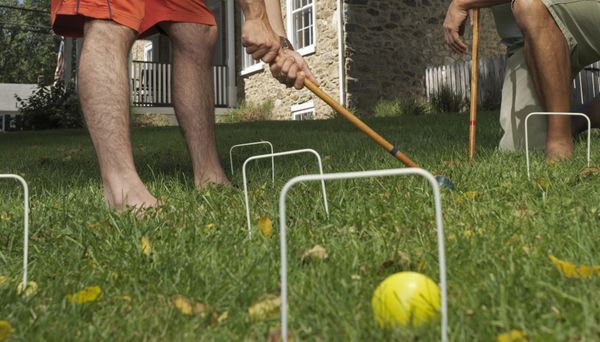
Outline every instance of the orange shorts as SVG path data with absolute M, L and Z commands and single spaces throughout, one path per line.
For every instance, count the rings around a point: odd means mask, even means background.
M 83 27 L 86 20 L 91 19 L 98 19 L 111 20 L 128 27 L 138 32 L 139 36 L 145 36 L 151 33 L 156 24 L 165 21 L 195 23 L 216 26 L 216 21 L 212 12 L 206 5 L 204 0 L 51 0 L 51 16 L 52 28 L 56 34 L 71 37 L 83 37 Z

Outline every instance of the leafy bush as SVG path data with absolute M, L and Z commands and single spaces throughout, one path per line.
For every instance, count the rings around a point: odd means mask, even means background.
M 435 111 L 442 113 L 455 112 L 460 112 L 466 109 L 468 105 L 468 101 L 466 97 L 462 94 L 453 92 L 450 87 L 446 86 L 442 86 L 440 90 L 432 95 L 430 101 L 431 105 Z
M 398 98 L 400 97 L 389 100 L 385 99 L 379 100 L 374 107 L 373 111 L 376 117 L 384 117 L 395 116 L 412 115 L 416 116 L 429 114 L 430 110 L 428 104 L 413 98 Z
M 274 106 L 274 104 L 272 100 L 257 104 L 244 100 L 243 100 L 238 107 L 233 109 L 226 114 L 222 116 L 219 121 L 222 122 L 246 122 L 261 121 L 268 120 L 272 118 L 272 113 Z
M 78 97 L 74 90 L 74 85 L 70 82 L 66 89 L 61 81 L 55 85 L 49 86 L 38 84 L 37 88 L 29 98 L 23 99 L 17 96 L 16 97 L 20 107 L 19 111 L 22 116 L 22 128 L 28 130 L 54 129 L 61 128 L 78 128 L 83 127 L 83 120 Z

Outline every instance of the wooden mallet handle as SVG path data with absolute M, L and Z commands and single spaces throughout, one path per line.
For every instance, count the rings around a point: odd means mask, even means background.
M 343 106 L 326 93 L 319 87 L 308 79 L 304 79 L 304 86 L 325 102 L 336 111 L 360 130 L 367 135 L 378 144 L 404 164 L 406 167 L 419 167 L 416 163 L 396 148 L 389 142 L 372 129 Z
M 472 58 L 470 100 L 470 110 L 469 133 L 469 153 L 470 161 L 474 159 L 475 150 L 476 132 L 477 101 L 478 75 L 478 56 L 479 34 L 479 9 L 473 9 L 472 12 L 473 27 L 472 38 Z

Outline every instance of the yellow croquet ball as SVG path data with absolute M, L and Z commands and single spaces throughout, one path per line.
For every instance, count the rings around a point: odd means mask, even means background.
M 417 326 L 427 322 L 435 318 L 440 310 L 440 290 L 436 283 L 426 276 L 415 272 L 401 272 L 391 275 L 378 285 L 374 293 L 372 299 L 372 307 L 375 318 L 380 327 Z

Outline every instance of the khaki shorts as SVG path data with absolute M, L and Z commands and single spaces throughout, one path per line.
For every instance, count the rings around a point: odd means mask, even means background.
M 566 39 L 571 53 L 571 69 L 574 76 L 586 66 L 600 60 L 600 0 L 541 0 L 547 7 Z M 522 47 L 508 58 L 506 67 L 502 93 L 502 100 L 500 116 L 500 123 L 504 131 L 499 147 L 502 150 L 524 149 L 524 120 L 526 115 L 535 111 L 543 111 L 532 81 L 523 52 Z M 534 116 L 528 120 L 529 138 L 529 144 L 531 148 L 545 149 L 547 118 L 542 116 Z

